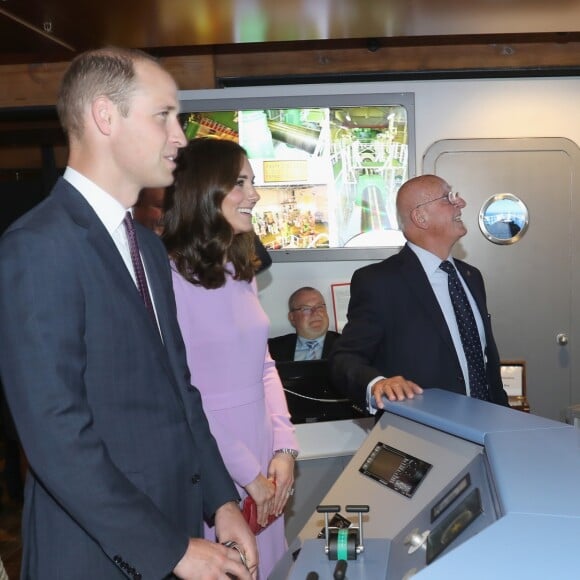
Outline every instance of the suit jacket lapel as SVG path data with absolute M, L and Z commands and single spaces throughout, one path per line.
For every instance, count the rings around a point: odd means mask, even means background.
M 331 349 L 331 342 L 332 342 L 328 333 L 328 331 L 323 342 L 323 346 L 321 356 L 322 359 L 328 358 L 329 352 Z
M 331 331 L 327 331 L 325 338 L 323 343 L 322 358 L 328 358 L 334 342 L 334 336 Z
M 477 305 L 483 319 L 486 313 L 485 300 L 480 285 L 476 283 L 473 274 L 473 269 L 466 264 L 458 260 L 455 260 L 455 264 L 463 279 L 466 283 Z
M 138 240 L 145 267 L 148 274 L 148 280 L 155 305 L 158 322 L 162 336 L 166 336 L 169 331 L 167 324 L 169 314 L 167 300 L 167 288 L 163 285 L 161 277 L 164 273 L 159 271 L 159 266 L 156 264 L 153 251 L 146 239 L 141 239 L 137 228 Z
M 158 331 L 152 323 L 150 316 L 143 304 L 137 288 L 113 240 L 100 220 L 91 207 L 77 190 L 63 179 L 64 187 L 56 188 L 54 194 L 78 225 L 86 230 L 87 240 L 94 250 L 97 256 L 106 266 L 106 270 L 111 274 L 110 281 L 117 292 L 125 296 L 129 308 L 133 309 L 133 315 L 143 323 L 143 336 L 148 336 L 154 346 L 163 356 L 163 345 Z M 155 279 L 155 273 L 149 277 Z M 157 295 L 161 295 L 158 290 Z M 166 355 L 161 357 L 166 359 Z
M 295 332 L 292 338 L 288 342 L 288 346 L 289 348 L 287 352 L 287 359 L 290 360 L 294 360 L 296 349 L 297 344 L 298 336 Z
M 415 294 L 416 298 L 416 302 L 424 311 L 425 315 L 433 324 L 456 357 L 456 353 L 448 327 L 434 292 L 419 260 L 413 251 L 406 245 L 399 254 L 401 261 L 401 273 L 408 286 L 409 292 Z
M 100 260 L 107 264 L 107 268 L 119 290 L 125 294 L 132 293 L 133 288 L 137 289 L 113 240 L 94 211 L 78 191 L 66 181 L 62 180 L 64 187 L 56 189 L 54 194 L 72 218 L 81 228 L 85 229 L 88 242 L 94 249 Z

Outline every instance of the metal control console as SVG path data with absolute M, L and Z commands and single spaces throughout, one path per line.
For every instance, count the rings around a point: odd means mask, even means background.
M 332 505 L 369 505 L 368 513 L 358 514 L 364 526 L 364 549 L 357 558 L 347 562 L 346 578 L 400 579 L 459 578 L 522 577 L 531 578 L 564 577 L 574 569 L 575 540 L 580 532 L 580 499 L 574 482 L 580 481 L 580 430 L 567 425 L 444 391 L 431 390 L 411 401 L 387 404 L 387 409 L 321 503 Z M 322 578 L 333 578 L 333 563 L 325 552 L 325 541 L 317 538 L 324 525 L 323 514 L 314 513 L 270 578 L 303 580 L 311 573 Z M 355 518 L 343 511 L 339 516 L 340 527 L 356 526 Z M 551 476 L 559 466 L 558 482 Z M 525 559 L 513 555 L 518 548 Z M 549 550 L 552 558 L 542 557 Z

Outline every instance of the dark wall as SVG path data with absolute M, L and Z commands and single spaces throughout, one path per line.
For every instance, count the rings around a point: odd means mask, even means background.
M 0 172 L 0 197 L 2 210 L 0 212 L 0 232 L 4 231 L 12 222 L 37 204 L 47 196 L 58 177 L 64 171 L 56 167 L 52 147 L 44 147 L 42 151 L 42 167 L 38 169 L 15 170 L 4 170 Z

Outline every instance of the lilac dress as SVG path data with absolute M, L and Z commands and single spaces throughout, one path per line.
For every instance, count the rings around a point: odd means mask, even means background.
M 253 481 L 260 472 L 266 476 L 269 462 L 275 449 L 288 448 L 298 449 L 281 383 L 267 348 L 269 321 L 258 300 L 255 280 L 251 283 L 235 280 L 228 275 L 224 287 L 211 290 L 190 283 L 173 270 L 173 282 L 177 306 L 178 319 L 186 347 L 188 364 L 192 375 L 192 383 L 200 390 L 206 415 L 226 465 L 243 499 L 247 494 L 243 487 Z M 260 560 L 259 579 L 265 580 L 286 549 L 283 518 L 281 517 L 257 536 Z M 215 540 L 214 529 L 205 526 L 205 538 Z

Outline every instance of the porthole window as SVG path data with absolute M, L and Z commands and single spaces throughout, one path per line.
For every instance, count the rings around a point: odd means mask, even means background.
M 520 240 L 527 230 L 529 223 L 529 215 L 527 207 L 517 196 L 510 193 L 501 193 L 491 196 L 483 205 L 479 214 L 479 226 L 484 236 L 493 243 L 502 245 L 513 244 Z

